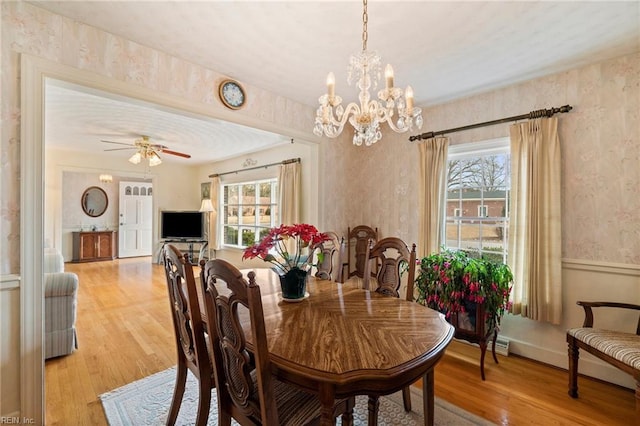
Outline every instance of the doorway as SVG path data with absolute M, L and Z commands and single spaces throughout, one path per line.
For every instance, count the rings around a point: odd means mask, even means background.
M 152 209 L 153 185 L 149 183 L 125 181 L 120 181 L 119 186 L 118 242 L 118 258 L 145 256 L 150 256 L 152 253 L 152 224 L 153 218 Z

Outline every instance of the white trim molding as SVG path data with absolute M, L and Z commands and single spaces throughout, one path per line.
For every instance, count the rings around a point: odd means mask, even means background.
M 16 289 L 20 288 L 20 276 L 15 274 L 8 274 L 6 275 L 0 275 L 0 291 Z
M 605 273 L 606 274 L 618 274 L 636 276 L 640 277 L 640 265 L 626 264 L 607 262 L 578 259 L 567 259 L 565 257 L 562 261 L 563 268 L 568 269 L 588 271 Z

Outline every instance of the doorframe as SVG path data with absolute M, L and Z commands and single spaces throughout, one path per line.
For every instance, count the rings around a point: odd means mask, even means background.
M 309 132 L 284 127 L 252 116 L 225 109 L 221 106 L 204 104 L 98 74 L 23 53 L 20 59 L 20 105 L 21 111 L 20 134 L 21 147 L 20 204 L 20 340 L 20 415 L 33 419 L 34 424 L 44 424 L 45 412 L 44 383 L 44 330 L 43 323 L 44 301 L 44 206 L 44 97 L 45 79 L 50 78 L 75 84 L 114 95 L 155 104 L 170 109 L 226 121 L 280 134 L 284 134 L 308 142 L 315 139 Z M 325 144 L 310 142 L 314 155 L 318 160 L 325 148 Z M 309 166 L 317 168 L 312 175 L 322 175 L 325 166 L 320 162 Z M 317 207 L 318 199 L 314 199 L 312 205 Z M 319 185 L 319 194 L 324 190 L 323 185 Z

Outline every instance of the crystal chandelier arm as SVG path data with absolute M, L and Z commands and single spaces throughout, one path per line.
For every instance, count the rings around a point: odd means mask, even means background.
M 332 138 L 337 137 L 343 130 L 344 126 L 351 115 L 360 115 L 360 107 L 356 104 L 352 102 L 344 109 L 341 104 L 341 99 L 338 95 L 329 100 L 328 95 L 324 95 L 319 99 L 320 105 L 317 111 L 314 130 L 314 134 L 318 136 L 325 135 Z

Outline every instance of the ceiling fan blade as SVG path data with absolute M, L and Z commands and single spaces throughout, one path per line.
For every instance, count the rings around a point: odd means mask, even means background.
M 101 142 L 115 144 L 125 145 L 129 146 L 133 146 L 133 145 L 129 143 L 117 142 L 115 141 L 101 140 Z
M 111 151 L 128 150 L 136 149 L 138 148 L 131 146 L 133 147 L 121 148 L 106 149 L 103 151 Z
M 185 158 L 191 158 L 191 155 L 174 151 L 165 149 L 162 149 L 160 152 L 169 154 L 182 157 Z

